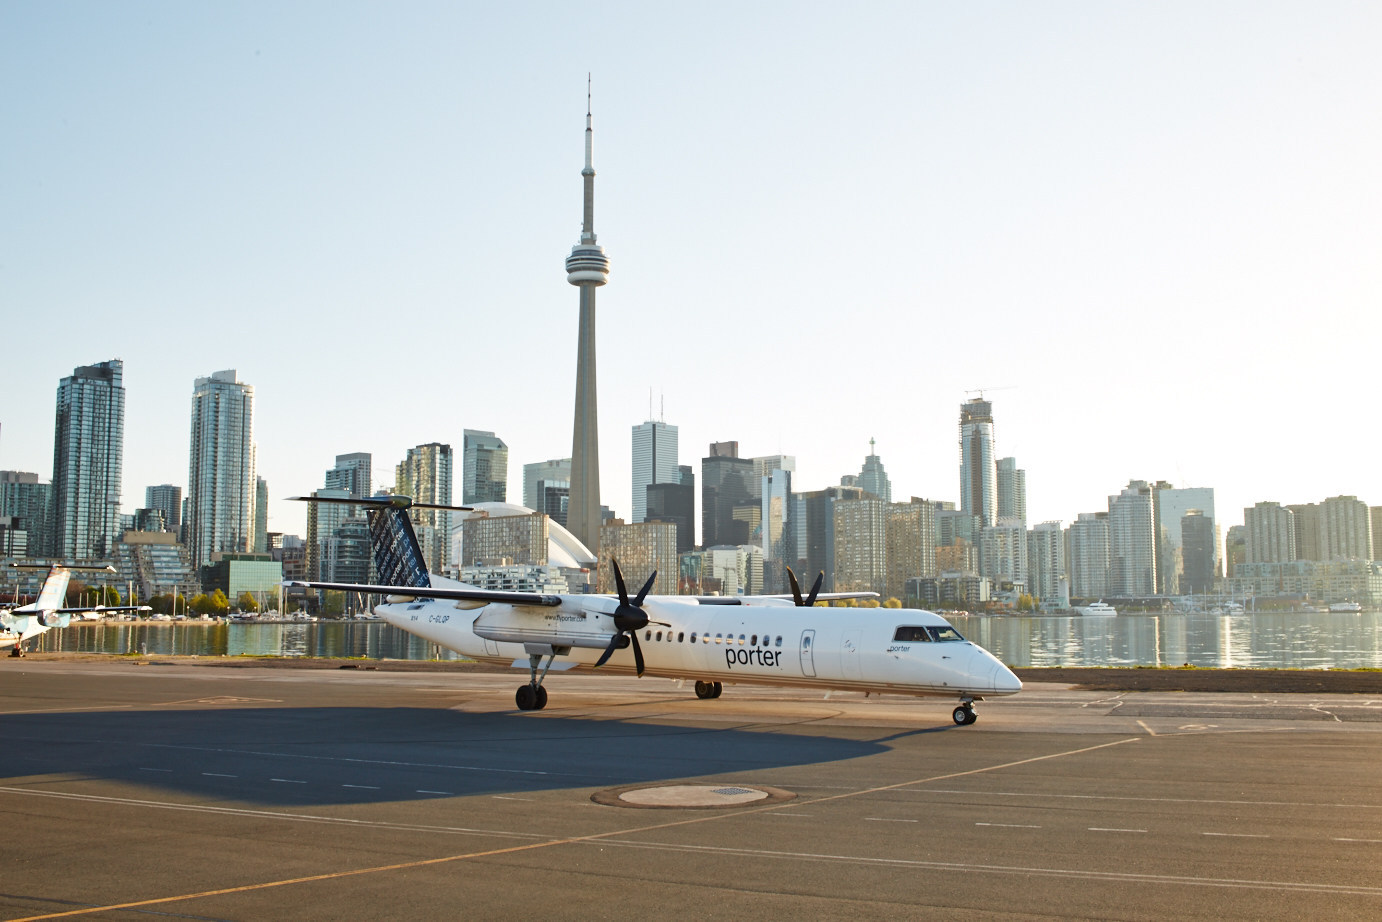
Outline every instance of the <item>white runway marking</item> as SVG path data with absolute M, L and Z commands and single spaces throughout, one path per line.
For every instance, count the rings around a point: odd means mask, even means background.
M 362 785 L 352 784 L 342 784 L 342 787 L 349 788 L 375 790 L 381 790 L 379 786 Z
M 433 795 L 456 796 L 453 792 L 429 790 L 423 790 L 419 789 L 415 793 Z
M 1008 828 L 1027 828 L 1036 829 L 1043 828 L 1039 825 L 1021 824 L 994 823 L 988 822 L 975 822 L 976 826 Z
M 170 769 L 154 768 L 139 768 L 140 771 L 151 772 L 166 773 L 170 773 L 173 771 Z
M 1357 838 L 1335 837 L 1332 841 L 1375 844 L 1382 843 L 1382 839 L 1365 839 Z
M 1382 810 L 1382 804 L 1340 803 L 1296 802 L 1151 797 L 1116 795 L 1041 793 L 1017 791 L 995 791 L 952 789 L 917 788 L 904 793 L 1005 797 L 1023 797 L 1045 799 L 1130 802 L 1199 805 L 1218 805 L 1340 809 L 1349 810 Z
M 1262 834 L 1229 833 L 1225 832 L 1202 832 L 1201 834 L 1206 836 L 1223 837 L 1267 838 L 1270 838 L 1270 836 Z
M 206 772 L 202 772 L 203 776 L 213 777 L 236 778 L 239 776 L 233 774 Z
M 534 799 L 532 798 L 517 797 L 501 795 L 492 795 L 492 799 L 496 799 L 526 802 L 530 802 Z
M 276 778 L 270 778 L 269 781 L 274 782 L 283 783 L 306 784 L 306 780 L 300 780 Z
M 865 821 L 892 822 L 913 823 L 917 823 L 920 821 L 915 819 L 893 818 L 865 817 Z
M 1127 833 L 1146 833 L 1147 829 L 1118 828 L 1096 827 L 1088 827 L 1088 831 L 1110 832 Z

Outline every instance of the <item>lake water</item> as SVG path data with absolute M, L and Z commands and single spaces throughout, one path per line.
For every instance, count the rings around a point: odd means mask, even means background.
M 1289 614 L 1119 616 L 1111 618 L 1053 617 L 956 617 L 953 622 L 960 632 L 1012 666 L 1172 666 L 1282 668 L 1382 668 L 1382 613 L 1367 612 L 1360 614 L 1313 613 Z M 119 654 L 145 649 L 150 654 L 261 655 L 411 659 L 457 659 L 456 654 L 381 622 L 325 622 L 290 624 L 144 623 L 110 622 L 77 624 L 39 636 L 34 649 Z

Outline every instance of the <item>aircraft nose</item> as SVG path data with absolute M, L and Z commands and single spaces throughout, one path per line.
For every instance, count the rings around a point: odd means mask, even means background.
M 1022 682 L 1010 669 L 1001 663 L 997 663 L 994 669 L 992 679 L 994 690 L 996 694 L 1014 694 L 1022 690 Z

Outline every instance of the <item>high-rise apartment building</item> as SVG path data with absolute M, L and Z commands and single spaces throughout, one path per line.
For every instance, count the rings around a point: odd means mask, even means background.
M 1246 536 L 1245 563 L 1278 563 L 1289 562 L 1297 559 L 1295 540 L 1294 513 L 1278 503 L 1264 501 L 1244 510 Z
M 997 522 L 997 471 L 994 444 L 994 427 L 991 402 L 980 398 L 971 399 L 962 405 L 960 420 L 960 448 L 961 460 L 960 471 L 961 511 L 976 516 L 984 526 Z
M 1217 529 L 1212 517 L 1200 509 L 1188 509 L 1181 519 L 1179 529 L 1182 566 L 1177 591 L 1182 594 L 1204 594 L 1212 591 L 1217 574 Z
M 996 524 L 987 526 L 982 529 L 979 540 L 980 574 L 990 579 L 996 587 L 1011 583 L 1014 588 L 1026 590 L 1028 577 L 1028 557 L 1027 534 L 1025 526 L 1021 521 L 1013 519 L 1000 519 Z
M 507 502 L 508 446 L 492 432 L 467 429 L 463 431 L 463 505 L 488 502 Z
M 1016 458 L 1011 457 L 998 459 L 996 466 L 997 519 L 1008 519 L 1025 523 L 1027 518 L 1025 470 L 1017 468 Z
M 1355 496 L 1336 496 L 1325 500 L 1322 504 L 1322 520 L 1324 540 L 1324 560 L 1330 561 L 1345 560 L 1374 560 L 1374 550 L 1368 506 Z
M 256 481 L 253 436 L 253 387 L 237 380 L 232 368 L 196 379 L 192 401 L 186 528 L 187 542 L 194 566 L 200 568 L 212 562 L 214 553 L 247 553 L 251 549 L 256 497 Z
M 1036 525 L 1027 532 L 1028 592 L 1040 602 L 1048 606 L 1065 607 L 1070 603 L 1066 573 L 1065 536 L 1059 521 L 1048 521 Z
M 250 550 L 254 553 L 264 554 L 269 552 L 268 535 L 268 525 L 269 489 L 265 479 L 256 475 L 255 482 L 255 501 L 253 523 L 253 529 L 250 542 Z
M 40 482 L 37 474 L 30 472 L 0 471 L 0 518 L 9 518 L 5 546 L 0 552 L 4 555 L 42 557 L 52 556 L 48 522 L 51 507 L 52 489 L 50 484 Z
M 875 440 L 870 438 L 870 452 L 866 457 L 856 484 L 861 487 L 867 492 L 886 502 L 891 502 L 891 485 L 881 460 L 874 450 Z M 900 593 L 895 596 L 901 598 Z
M 166 530 L 173 533 L 178 533 L 181 528 L 182 490 L 180 486 L 167 484 L 146 487 L 145 508 L 161 510 L 163 513 Z
M 678 427 L 661 421 L 650 420 L 632 428 L 631 507 L 631 523 L 641 523 L 647 519 L 647 489 L 650 485 L 662 483 L 679 484 Z
M 886 551 L 888 504 L 878 499 L 865 498 L 856 500 L 838 500 L 833 505 L 835 546 L 834 591 L 872 591 L 882 594 L 886 591 L 888 577 Z
M 913 497 L 910 502 L 889 504 L 885 523 L 887 580 L 885 593 L 887 597 L 901 600 L 905 597 L 907 580 L 919 577 L 932 577 L 937 576 L 935 502 Z
M 864 491 L 858 486 L 831 486 L 821 490 L 794 494 L 791 519 L 797 558 L 796 572 L 806 586 L 812 585 L 818 574 L 824 573 L 823 592 L 835 591 L 834 578 L 836 570 L 835 553 L 836 548 L 834 506 L 838 501 L 864 499 Z
M 408 449 L 405 459 L 396 467 L 395 492 L 411 497 L 415 502 L 448 505 L 453 503 L 453 455 L 451 445 L 433 442 Z M 441 573 L 450 563 L 450 535 L 451 513 L 445 510 L 419 509 L 415 508 L 409 511 L 430 572 Z
M 325 489 L 343 490 L 351 496 L 365 498 L 374 494 L 372 482 L 372 454 L 366 451 L 336 455 L 335 466 L 326 472 L 324 483 Z
M 119 516 L 122 470 L 125 396 L 122 379 L 123 363 L 117 359 L 77 368 L 58 385 L 52 485 L 52 509 L 49 521 L 52 554 L 67 558 L 111 558 L 120 535 Z
M 1068 566 L 1071 596 L 1078 599 L 1097 600 L 1109 595 L 1110 545 L 1109 516 L 1107 512 L 1079 513 L 1066 532 Z
M 1109 593 L 1118 597 L 1135 598 L 1155 595 L 1157 590 L 1156 567 L 1156 541 L 1153 490 L 1147 482 L 1134 480 L 1117 495 L 1110 495 L 1108 520 L 1110 545 Z
M 649 593 L 655 595 L 677 594 L 680 575 L 679 559 L 676 547 L 676 526 L 669 522 L 624 523 L 615 518 L 602 526 L 598 571 L 598 584 L 601 592 L 616 592 L 610 559 L 618 560 L 629 596 L 636 594 L 651 575 L 656 572 L 656 578 Z

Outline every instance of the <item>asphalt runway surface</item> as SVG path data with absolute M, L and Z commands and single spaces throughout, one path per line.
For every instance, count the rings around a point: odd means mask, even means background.
M 721 699 L 702 701 L 670 680 L 553 674 L 545 711 L 518 712 L 512 694 L 525 675 L 144 666 L 113 657 L 107 663 L 0 661 L 0 792 L 5 860 L 0 880 L 0 918 L 185 919 L 758 919 L 1382 919 L 1382 699 L 1359 695 L 1271 695 L 1081 691 L 1033 683 L 1018 697 L 982 702 L 975 726 L 955 727 L 947 701 L 727 686 Z

